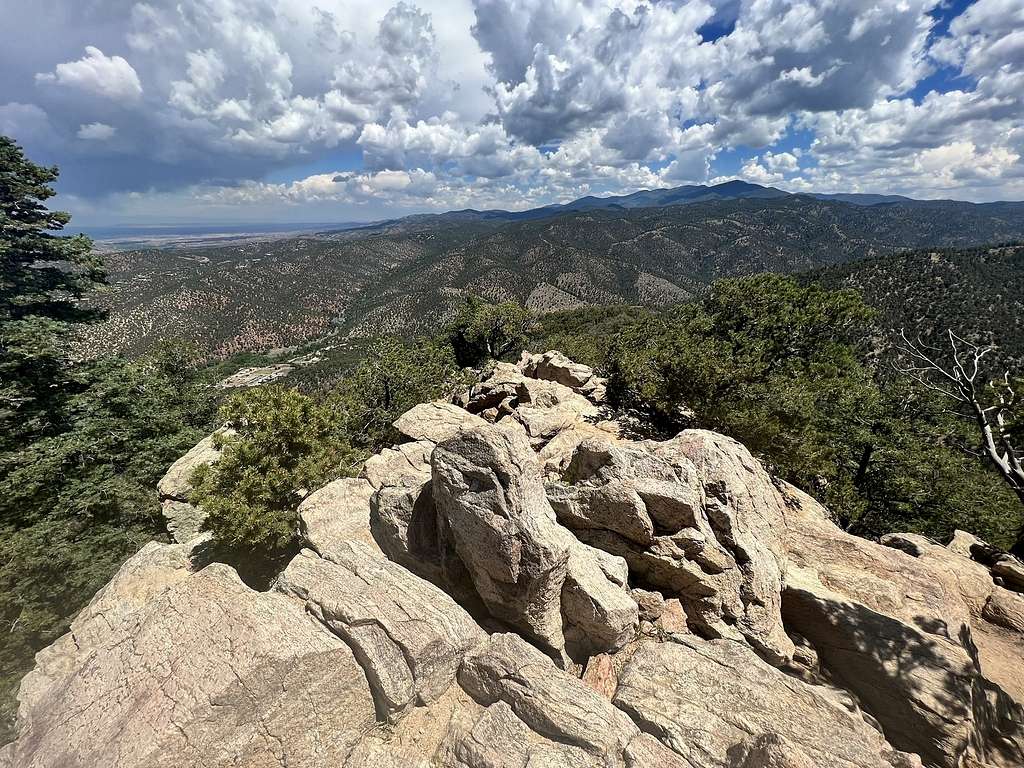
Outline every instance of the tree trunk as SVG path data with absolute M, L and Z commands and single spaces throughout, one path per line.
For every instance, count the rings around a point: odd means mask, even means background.
M 855 487 L 860 488 L 866 476 L 873 455 L 874 445 L 870 443 L 865 444 L 858 464 L 858 468 L 854 480 Z

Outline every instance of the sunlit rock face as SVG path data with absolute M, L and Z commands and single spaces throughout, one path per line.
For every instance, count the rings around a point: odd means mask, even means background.
M 1013 579 L 1018 562 L 961 532 L 948 547 L 904 533 L 876 543 L 845 534 L 813 499 L 772 477 L 742 445 L 715 433 L 690 429 L 666 441 L 627 440 L 603 400 L 603 381 L 591 370 L 551 351 L 499 366 L 452 401 L 419 405 L 397 421 L 405 441 L 368 459 L 357 477 L 340 479 L 310 493 L 296 512 L 303 547 L 262 592 L 249 588 L 229 566 L 211 561 L 207 537 L 143 547 L 77 617 L 69 633 L 41 653 L 21 685 L 17 740 L 0 751 L 2 768 L 359 767 L 815 768 L 1018 767 L 1024 764 L 1024 598 Z M 184 466 L 215 458 L 208 440 L 184 457 L 160 487 L 166 498 L 183 502 Z

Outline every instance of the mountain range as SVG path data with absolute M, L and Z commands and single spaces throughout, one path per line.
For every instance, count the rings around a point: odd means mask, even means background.
M 110 318 L 88 332 L 81 348 L 84 356 L 111 349 L 136 355 L 166 336 L 184 337 L 215 358 L 242 351 L 294 346 L 330 333 L 349 339 L 430 331 L 445 323 L 468 292 L 496 301 L 515 300 L 539 312 L 605 304 L 667 305 L 694 296 L 716 279 L 766 271 L 794 273 L 889 257 L 921 248 L 962 249 L 1024 240 L 1024 203 L 1001 202 L 980 204 L 867 195 L 800 195 L 739 181 L 712 186 L 689 186 L 607 198 L 585 197 L 571 203 L 520 212 L 466 210 L 406 217 L 353 228 L 222 244 L 124 250 L 107 255 L 111 287 L 99 300 Z
M 521 211 L 465 209 L 438 214 L 424 215 L 459 220 L 475 219 L 487 221 L 518 221 L 542 219 L 561 214 L 584 211 L 663 207 L 724 200 L 755 199 L 759 200 L 803 197 L 847 203 L 862 206 L 893 205 L 953 208 L 964 206 L 979 206 L 983 209 L 999 210 L 1006 205 L 1021 205 L 1013 202 L 975 203 L 951 199 L 919 200 L 900 195 L 861 193 L 792 193 L 780 189 L 739 180 L 733 180 L 713 185 L 690 185 L 650 190 L 643 190 L 628 194 L 599 197 L 585 196 L 564 204 L 554 204 Z M 411 216 L 404 219 L 418 219 L 424 216 Z M 365 226 L 369 228 L 382 225 L 378 223 Z M 389 220 L 383 224 L 392 223 L 399 220 Z

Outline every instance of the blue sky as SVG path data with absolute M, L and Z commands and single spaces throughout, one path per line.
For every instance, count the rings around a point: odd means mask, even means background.
M 1024 199 L 1024 4 L 1017 0 L 581 0 L 34 0 L 0 0 L 0 13 L 19 33 L 0 47 L 0 131 L 16 138 L 34 159 L 61 165 L 60 202 L 83 225 L 225 222 L 362 221 L 410 212 L 469 207 L 523 208 L 593 195 L 739 178 L 796 191 L 859 191 L 979 200 Z

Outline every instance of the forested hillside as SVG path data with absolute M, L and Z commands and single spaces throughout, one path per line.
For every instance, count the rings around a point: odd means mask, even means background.
M 978 344 L 995 344 L 992 359 L 1019 369 L 1024 361 L 1024 244 L 954 250 L 933 248 L 855 262 L 814 273 L 813 277 L 832 287 L 857 289 L 878 313 L 877 324 L 881 330 L 908 328 L 930 341 L 941 341 L 941 335 L 951 328 Z
M 345 336 L 372 337 L 381 333 L 407 334 L 433 331 L 450 318 L 466 292 L 498 301 L 514 300 L 538 312 L 619 303 L 666 306 L 694 296 L 716 279 L 765 271 L 795 272 L 895 253 L 905 248 L 970 246 L 1024 238 L 1024 204 L 919 203 L 863 206 L 796 195 L 773 199 L 726 199 L 650 208 L 590 210 L 508 222 L 469 212 L 411 217 L 377 226 L 307 237 L 215 248 L 131 251 L 109 259 L 111 289 L 97 300 L 111 318 L 88 331 L 82 354 L 115 349 L 137 355 L 168 334 L 188 339 L 212 356 L 298 344 L 337 328 Z

